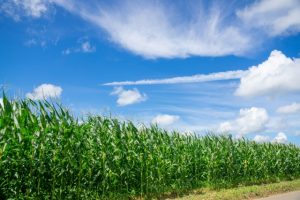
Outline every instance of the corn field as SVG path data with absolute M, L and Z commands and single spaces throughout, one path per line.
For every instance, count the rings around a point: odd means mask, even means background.
M 225 188 L 241 185 L 257 184 L 299 178 L 300 174 L 300 148 L 291 144 L 286 145 L 280 144 L 264 143 L 260 144 L 244 139 L 236 140 L 229 136 L 219 136 L 209 135 L 200 137 L 196 135 L 186 135 L 175 132 L 168 132 L 155 126 L 150 127 L 138 128 L 131 122 L 121 122 L 117 120 L 98 116 L 90 116 L 81 123 L 65 109 L 59 105 L 45 101 L 17 100 L 10 100 L 3 95 L 3 105 L 0 104 L 0 199 L 118 199 L 153 198 L 168 193 L 175 193 L 201 187 Z

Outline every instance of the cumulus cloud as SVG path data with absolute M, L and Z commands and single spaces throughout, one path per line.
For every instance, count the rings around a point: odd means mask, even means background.
M 267 112 L 266 109 L 262 108 L 252 107 L 253 108 L 248 108 L 240 109 L 239 116 L 238 118 L 232 121 L 225 122 L 219 125 L 219 132 L 234 132 L 238 134 L 238 136 L 242 136 L 249 133 L 256 133 L 264 130 L 269 120 L 269 117 Z
M 256 135 L 253 140 L 256 142 L 260 143 L 269 142 L 270 142 L 270 137 L 261 135 Z
M 285 133 L 281 132 L 279 132 L 276 137 L 271 141 L 274 143 L 286 143 L 287 141 L 287 137 Z
M 31 93 L 27 93 L 26 96 L 26 97 L 31 99 L 34 100 L 39 100 L 51 98 L 58 98 L 60 97 L 63 90 L 62 89 L 60 86 L 56 86 L 51 84 L 42 84 L 34 89 Z
M 14 20 L 19 21 L 22 16 L 28 16 L 36 18 L 40 17 L 48 11 L 49 5 L 51 1 L 49 0 L 4 0 L 4 1 L 0 7 L 0 10 L 6 14 L 7 15 L 13 18 Z
M 242 20 L 244 24 L 246 24 L 250 27 L 256 28 L 263 31 L 270 36 L 276 36 L 280 35 L 296 33 L 300 31 L 300 0 L 260 0 L 253 3 L 253 4 L 249 5 L 242 9 L 237 11 L 237 16 Z
M 288 114 L 299 113 L 300 111 L 300 103 L 291 103 L 293 104 L 283 106 L 278 108 L 277 111 L 279 113 L 284 114 Z
M 272 95 L 276 95 L 284 93 L 291 92 L 300 91 L 300 81 L 299 77 L 300 71 L 300 59 L 298 58 L 293 59 L 286 57 L 281 51 L 273 50 L 268 59 L 262 63 L 256 66 L 251 67 L 246 75 L 242 78 L 239 86 L 235 93 L 236 95 L 241 96 L 249 96 Z
M 224 122 L 219 125 L 218 132 L 230 132 L 234 130 L 233 123 L 228 121 Z
M 281 132 L 279 132 L 273 139 L 272 141 L 271 138 L 269 136 L 257 135 L 255 136 L 253 140 L 256 142 L 261 143 L 267 142 L 280 143 L 286 143 L 288 139 L 285 133 Z
M 3 106 L 3 100 L 4 99 L 0 98 L 0 105 Z
M 168 126 L 176 122 L 180 119 L 180 117 L 176 115 L 160 114 L 156 116 L 152 119 L 152 123 L 155 124 L 162 126 Z
M 176 84 L 191 83 L 195 83 L 212 81 L 227 80 L 238 79 L 244 76 L 247 72 L 248 71 L 238 70 L 237 71 L 217 72 L 218 73 L 205 74 L 201 74 L 189 76 L 175 77 L 171 78 L 159 79 L 150 79 L 134 81 L 133 81 L 112 82 L 103 84 L 104 85 L 110 86 L 125 85 L 144 85 L 165 84 Z
M 121 106 L 125 106 L 138 103 L 146 100 L 147 98 L 146 94 L 141 94 L 138 89 L 135 88 L 131 90 L 126 90 L 122 87 L 115 87 L 111 95 L 115 95 L 118 97 L 117 102 L 118 105 Z

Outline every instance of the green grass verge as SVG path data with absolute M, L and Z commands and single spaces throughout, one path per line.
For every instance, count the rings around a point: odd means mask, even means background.
M 185 200 L 221 200 L 241 200 L 258 198 L 265 197 L 276 194 L 293 191 L 300 190 L 300 179 L 290 181 L 285 181 L 276 183 L 250 186 L 245 186 L 229 189 L 213 190 L 205 188 L 192 191 L 190 194 L 182 197 L 172 198 L 168 198 L 166 199 Z

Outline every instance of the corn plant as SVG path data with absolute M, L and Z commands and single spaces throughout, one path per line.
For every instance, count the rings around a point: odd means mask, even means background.
M 90 116 L 82 123 L 78 123 L 78 119 L 60 105 L 46 101 L 18 100 L 10 100 L 3 94 L 3 105 L 0 104 L 0 199 L 110 199 L 147 198 L 157 197 L 171 192 L 175 193 L 200 187 L 212 187 L 222 188 L 253 184 L 267 183 L 282 180 L 300 178 L 300 148 L 292 144 L 280 144 L 264 143 L 260 144 L 244 139 L 236 140 L 229 136 L 216 136 L 211 134 L 201 137 L 197 135 L 168 132 L 155 126 L 138 128 L 131 122 L 122 122 L 118 120 L 99 116 Z

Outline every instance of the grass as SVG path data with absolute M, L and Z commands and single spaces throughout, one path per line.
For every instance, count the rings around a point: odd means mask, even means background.
M 219 136 L 209 135 L 202 137 L 195 135 L 187 135 L 176 132 L 168 132 L 155 126 L 138 128 L 132 122 L 122 122 L 115 119 L 91 116 L 81 123 L 60 105 L 54 104 L 46 101 L 18 100 L 10 100 L 3 94 L 3 106 L 0 104 L 0 197 L 18 199 L 116 199 L 164 197 L 168 193 L 177 195 L 194 189 L 207 187 L 216 189 L 275 182 L 282 180 L 292 180 L 300 177 L 300 148 L 292 144 L 287 145 L 266 143 L 260 144 L 244 139 L 236 140 L 230 136 Z
M 205 200 L 242 200 L 258 198 L 265 197 L 276 194 L 298 190 L 300 190 L 300 179 L 296 179 L 298 180 L 289 181 L 285 181 L 277 183 L 265 184 L 261 185 L 245 186 L 228 189 L 222 189 L 217 191 L 215 190 L 205 189 L 207 188 L 192 191 L 190 194 L 185 196 L 176 198 L 172 198 L 172 199 L 177 200 L 194 200 L 198 199 Z

